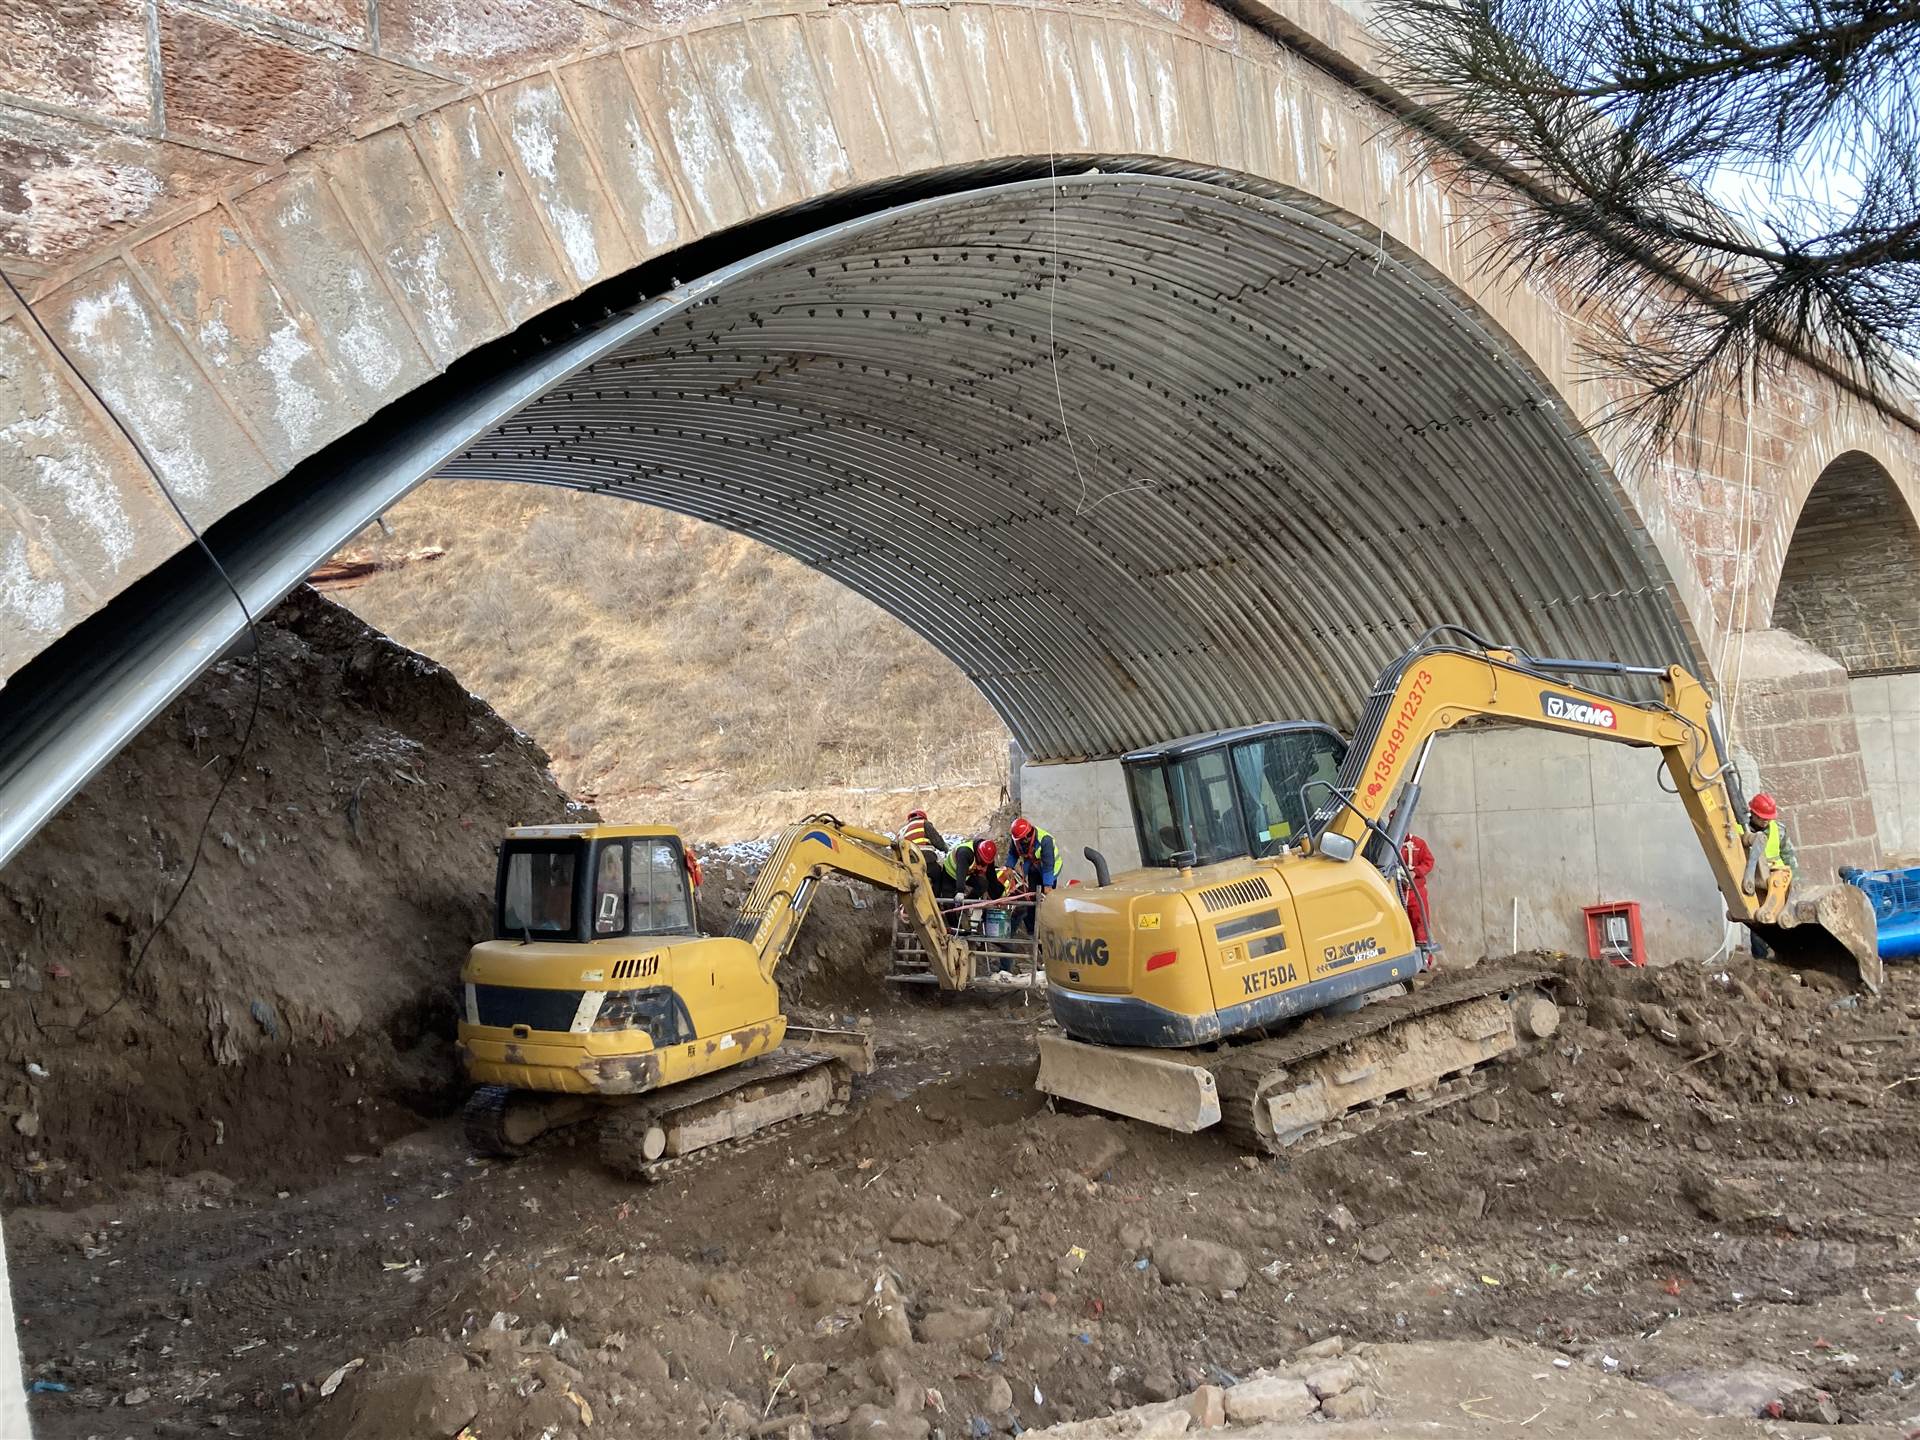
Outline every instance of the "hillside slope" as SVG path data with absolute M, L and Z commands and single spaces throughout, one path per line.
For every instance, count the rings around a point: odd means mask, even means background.
M 916 800 L 953 827 L 977 825 L 997 807 L 1006 777 L 1007 732 L 979 694 L 944 657 L 878 608 L 779 553 L 711 526 L 637 504 L 531 486 L 436 481 L 418 491 L 339 557 L 349 571 L 372 567 L 332 593 L 369 623 L 443 664 L 550 752 L 561 784 L 611 817 L 661 819 L 706 840 L 756 836 L 815 808 L 891 828 Z

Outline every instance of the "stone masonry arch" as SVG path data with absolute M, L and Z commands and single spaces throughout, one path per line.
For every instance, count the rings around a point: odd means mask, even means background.
M 1041 754 L 1097 753 L 1193 714 L 1223 719 L 1280 655 L 1312 682 L 1257 695 L 1264 706 L 1351 694 L 1354 678 L 1429 621 L 1468 614 L 1515 642 L 1712 665 L 1745 555 L 1727 503 L 1747 457 L 1771 515 L 1806 444 L 1844 410 L 1907 485 L 1919 447 L 1910 421 L 1866 410 L 1810 371 L 1764 386 L 1753 436 L 1736 413 L 1708 412 L 1685 459 L 1644 460 L 1598 421 L 1621 396 L 1582 370 L 1580 300 L 1486 271 L 1447 175 L 1414 167 L 1386 108 L 1362 94 L 1369 40 L 1344 12 L 1309 0 L 1235 16 L 1208 3 L 707 6 L 680 14 L 531 0 L 489 37 L 427 31 L 404 3 L 305 9 L 301 18 L 149 0 L 158 56 L 112 70 L 3 75 L 0 117 L 14 178 L 0 258 L 88 381 L 140 438 L 193 518 L 239 545 L 349 471 L 354 444 L 446 399 L 447 380 L 526 356 L 525 400 L 564 378 L 534 352 L 593 330 L 598 311 L 738 303 L 678 269 L 686 256 L 751 233 L 803 243 L 811 228 L 870 216 L 889 199 L 957 197 L 1011 176 L 1115 171 L 1255 198 L 1321 247 L 1292 255 L 1375 331 L 1344 354 L 1320 304 L 1327 414 L 1369 416 L 1426 461 L 1320 515 L 1313 538 L 1328 556 L 1385 547 L 1468 574 L 1452 596 L 1423 571 L 1345 607 L 1335 561 L 1292 591 L 1276 627 L 1273 591 L 1251 587 L 1257 644 L 1216 625 L 1170 670 L 1172 644 L 1124 618 L 1146 590 L 1091 608 L 1120 621 L 991 669 L 941 637 L 1009 712 L 1095 654 L 1131 709 L 1106 716 L 1032 711 Z M 137 583 L 186 549 L 187 537 L 87 394 L 20 313 L 0 319 L 0 669 L 28 699 L 77 625 L 109 632 Z M 1070 238 L 1061 289 L 1222 257 L 1183 303 L 1239 333 L 1287 272 L 1275 227 L 1243 251 L 1175 224 L 1142 242 L 1131 214 Z M 1028 510 L 966 516 L 960 532 L 1041 513 L 1089 577 L 1113 570 L 1114 540 L 1059 509 L 1063 434 L 1041 405 L 1021 403 Z M 1553 541 L 1516 554 L 1447 552 L 1398 514 L 1454 483 L 1488 530 L 1505 524 Z M 1061 374 L 1105 364 L 1177 390 L 1139 310 L 1104 335 L 1067 333 Z M 1282 495 L 1270 486 L 1265 510 L 1238 496 L 1192 576 L 1142 572 L 1217 610 L 1237 597 L 1219 576 Z M 1200 491 L 1315 446 L 1283 408 L 1266 441 L 1196 446 L 1181 482 Z M 1016 293 L 1053 298 L 1053 205 L 1025 217 Z M 873 535 L 834 547 L 825 521 L 785 532 L 802 559 L 853 574 Z M 618 468 L 575 443 L 559 483 L 600 485 Z M 1423 324 L 1396 337 L 1388 294 L 1421 294 Z M 455 467 L 508 466 L 507 425 Z M 1258 357 L 1247 352 L 1210 400 L 1222 412 Z M 1028 374 L 1059 334 L 1044 347 L 1028 323 L 1013 368 Z M 906 329 L 866 341 L 896 345 L 903 366 L 925 350 Z M 1760 557 L 1754 586 L 1770 594 L 1778 558 Z M 1132 495 L 1135 529 L 1166 521 Z M 842 494 L 871 475 L 842 461 Z M 1194 375 L 1182 375 L 1190 405 L 1208 397 Z M 1349 462 L 1367 435 L 1346 427 Z

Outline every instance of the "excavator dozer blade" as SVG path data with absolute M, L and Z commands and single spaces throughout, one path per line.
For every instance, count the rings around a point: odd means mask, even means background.
M 1196 1058 L 1174 1051 L 1110 1047 L 1078 1041 L 1061 1034 L 1042 1034 L 1038 1041 L 1040 1060 L 1036 1086 L 1043 1093 L 1183 1133 L 1191 1133 L 1217 1125 L 1222 1117 L 1215 1077 Z
M 1869 898 L 1859 888 L 1844 884 L 1824 889 L 1807 897 L 1791 900 L 1777 923 L 1747 922 L 1752 930 L 1776 954 L 1781 963 L 1797 968 L 1821 970 L 1877 995 L 1883 986 L 1884 968 L 1878 950 L 1877 924 Z
M 860 1030 L 830 1029 L 789 1024 L 783 1042 L 802 1049 L 830 1054 L 844 1063 L 854 1075 L 869 1075 L 874 1071 L 876 1061 L 875 1042 L 871 1032 Z

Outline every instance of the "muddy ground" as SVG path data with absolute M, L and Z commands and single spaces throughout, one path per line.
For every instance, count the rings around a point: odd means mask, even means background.
M 499 828 L 572 814 L 538 750 L 438 668 L 306 596 L 267 626 L 262 721 L 185 900 L 136 969 L 140 943 L 185 873 L 193 836 L 252 704 L 251 663 L 218 665 L 0 874 L 0 1138 L 8 1246 L 38 1433 L 45 1437 L 294 1436 L 304 1440 L 538 1440 L 807 1433 L 831 1440 L 969 1440 L 1111 1411 L 1237 1378 L 1328 1336 L 1377 1345 L 1387 1417 L 1479 1434 L 1665 1436 L 1674 1412 L 1638 1380 L 1702 1384 L 1755 1365 L 1828 1393 L 1783 1414 L 1920 1430 L 1920 975 L 1901 970 L 1875 1002 L 1763 964 L 1632 973 L 1566 961 L 1556 981 L 1568 1022 L 1546 1051 L 1502 1068 L 1474 1101 L 1281 1163 L 1087 1114 L 1054 1114 L 1030 1088 L 1041 1006 L 1012 995 L 924 1005 L 887 992 L 888 901 L 827 884 L 781 982 L 801 1019 L 874 1027 L 883 1060 L 847 1113 L 646 1189 L 604 1174 L 587 1143 L 560 1142 L 514 1165 L 473 1160 L 448 1112 L 462 1091 L 451 1048 L 457 963 L 484 930 Z M 745 846 L 709 857 L 702 920 L 722 930 L 756 862 Z
M 883 1058 L 850 1113 L 648 1189 L 613 1179 L 577 1144 L 504 1165 L 470 1159 L 453 1124 L 429 1126 L 307 1188 L 199 1177 L 91 1210 L 16 1209 L 6 1224 L 31 1376 L 68 1388 L 33 1398 L 40 1434 L 52 1437 L 230 1434 L 397 1440 L 470 1433 L 485 1440 L 767 1433 L 782 1416 L 805 1417 L 815 1434 L 884 1417 L 868 1434 L 970 1436 L 1088 1416 L 1240 1375 L 1328 1334 L 1381 1343 L 1520 1343 L 1533 1390 L 1562 1374 L 1645 1379 L 1761 1364 L 1824 1388 L 1843 1422 L 1919 1427 L 1920 975 L 1896 971 L 1888 995 L 1868 1003 L 1764 965 L 1629 972 L 1563 962 L 1567 1024 L 1542 1055 L 1501 1069 L 1476 1100 L 1284 1162 L 1242 1156 L 1219 1141 L 1049 1110 L 1029 1086 L 1038 1007 L 976 997 L 941 1006 L 868 999 Z M 1489 1397 L 1443 1419 L 1472 1434 L 1493 1414 L 1522 1434 L 1581 1434 L 1579 1399 L 1522 1430 L 1532 1395 L 1505 1394 L 1490 1359 Z M 1195 1260 L 1189 1238 L 1226 1247 Z

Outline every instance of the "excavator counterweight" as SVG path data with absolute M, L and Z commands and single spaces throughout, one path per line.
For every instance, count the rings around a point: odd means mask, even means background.
M 1057 1035 L 1043 1036 L 1038 1086 L 1047 1093 L 1182 1131 L 1221 1126 L 1245 1145 L 1276 1152 L 1472 1092 L 1480 1066 L 1551 1034 L 1558 1020 L 1539 971 L 1505 969 L 1433 979 L 1396 885 L 1431 738 L 1463 721 L 1491 719 L 1659 751 L 1732 920 L 1747 926 L 1788 964 L 1826 969 L 1874 991 L 1882 978 L 1870 905 L 1852 886 L 1802 892 L 1760 853 L 1703 684 L 1683 669 L 1535 658 L 1439 630 L 1380 676 L 1349 745 L 1328 727 L 1295 721 L 1193 736 L 1122 759 L 1145 869 L 1046 897 L 1037 919 Z M 1589 689 L 1583 679 L 1598 674 L 1655 684 L 1659 698 L 1636 704 Z

